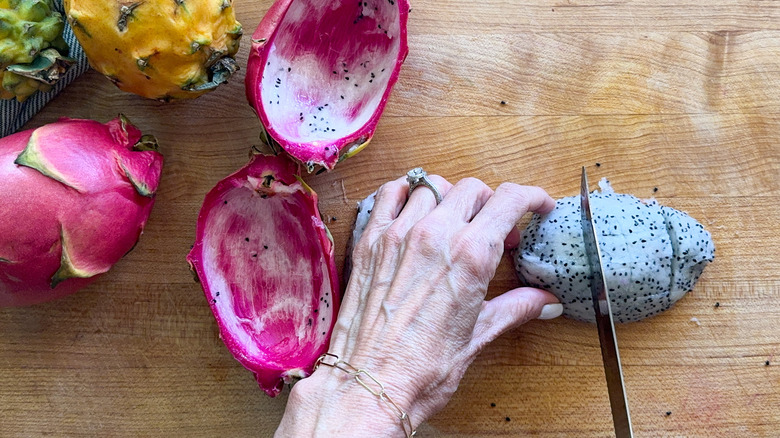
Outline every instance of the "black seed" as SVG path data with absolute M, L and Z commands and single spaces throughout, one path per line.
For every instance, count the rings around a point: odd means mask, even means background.
M 505 419 L 507 422 L 511 421 L 510 417 L 507 416 Z
M 594 164 L 596 164 L 596 167 L 600 167 L 601 165 L 602 164 L 598 162 Z
M 345 80 L 349 80 L 349 77 L 345 77 Z
M 506 105 L 506 101 L 503 100 L 499 103 L 502 105 Z
M 654 187 L 653 191 L 654 193 L 658 191 L 659 190 L 658 187 Z
M 247 237 L 246 236 L 245 241 L 249 242 L 251 240 Z
M 333 73 L 334 74 L 338 74 L 338 72 L 334 70 Z
M 720 307 L 720 303 L 718 302 L 716 302 L 715 305 L 716 308 Z
M 287 70 L 289 72 L 291 72 L 291 68 L 289 66 Z
M 491 403 L 490 406 L 492 407 L 496 407 L 496 403 Z
M 337 217 L 333 216 L 331 217 L 331 221 L 336 221 L 337 219 Z M 326 294 L 327 296 L 327 293 Z
M 224 201 L 225 206 L 227 203 L 227 201 Z
M 672 413 L 671 411 L 667 411 L 666 414 L 666 416 L 670 416 Z
M 268 246 L 266 245 L 263 246 L 264 249 L 268 249 Z
M 340 97 L 342 98 L 340 99 L 344 99 L 344 97 L 342 94 Z
M 770 361 L 768 360 L 765 361 L 765 366 L 769 366 L 770 365 Z

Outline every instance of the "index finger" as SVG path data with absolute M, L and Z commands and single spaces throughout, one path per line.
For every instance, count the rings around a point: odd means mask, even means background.
M 487 235 L 488 241 L 499 242 L 505 241 L 522 217 L 529 211 L 542 214 L 550 212 L 555 206 L 555 202 L 541 187 L 525 186 L 512 183 L 502 183 L 488 200 L 484 206 L 471 221 L 464 231 L 469 232 L 480 232 Z

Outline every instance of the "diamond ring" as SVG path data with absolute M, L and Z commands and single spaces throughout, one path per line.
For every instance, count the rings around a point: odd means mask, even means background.
M 437 206 L 442 201 L 442 197 L 439 191 L 428 177 L 426 172 L 420 167 L 417 167 L 407 172 L 407 179 L 409 186 L 408 195 L 411 196 L 413 190 L 419 186 L 424 186 L 431 190 L 434 195 Z

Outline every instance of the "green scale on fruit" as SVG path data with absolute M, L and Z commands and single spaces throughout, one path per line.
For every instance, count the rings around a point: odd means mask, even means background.
M 64 73 L 73 60 L 67 57 L 69 49 L 62 36 L 64 21 L 62 15 L 55 11 L 50 0 L 0 0 L 0 99 L 16 99 L 21 102 L 37 91 L 49 91 L 51 87 Z

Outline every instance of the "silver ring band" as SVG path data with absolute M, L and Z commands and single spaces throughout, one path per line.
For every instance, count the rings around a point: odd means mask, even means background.
M 417 167 L 407 172 L 407 180 L 409 184 L 408 196 L 411 196 L 413 190 L 419 186 L 424 186 L 431 190 L 434 195 L 437 206 L 442 201 L 442 197 L 439 191 L 428 177 L 426 172 L 420 167 Z

